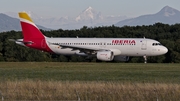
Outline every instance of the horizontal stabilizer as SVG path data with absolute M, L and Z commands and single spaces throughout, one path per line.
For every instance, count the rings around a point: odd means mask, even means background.
M 8 39 L 9 41 L 16 42 L 20 42 L 24 44 L 32 44 L 34 42 L 30 41 L 23 41 L 23 39 L 16 39 L 18 40 L 12 39 Z
M 13 39 L 7 39 L 10 41 L 15 42 L 17 40 Z

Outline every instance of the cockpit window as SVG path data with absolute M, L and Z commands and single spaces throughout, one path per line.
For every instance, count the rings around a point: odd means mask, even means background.
M 153 43 L 152 46 L 161 46 L 163 44 L 159 43 Z

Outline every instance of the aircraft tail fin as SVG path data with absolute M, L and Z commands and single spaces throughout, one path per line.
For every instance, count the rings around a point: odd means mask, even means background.
M 30 17 L 26 12 L 19 12 L 20 23 L 21 25 L 23 36 L 25 41 L 26 39 L 43 38 L 44 40 L 45 37 L 41 32 L 39 29 L 34 23 Z

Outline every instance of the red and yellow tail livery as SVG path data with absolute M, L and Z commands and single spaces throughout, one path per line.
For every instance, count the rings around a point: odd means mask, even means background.
M 34 48 L 37 49 L 48 52 L 52 52 L 50 48 L 48 46 L 46 42 L 45 37 L 34 23 L 32 19 L 30 18 L 26 12 L 21 12 L 19 13 L 20 23 L 22 28 L 23 38 L 23 43 L 28 47 Z
M 29 17 L 27 13 L 23 12 L 21 12 L 19 13 L 20 21 L 21 25 L 23 34 L 24 40 L 34 38 L 46 38 L 44 36 L 38 28 L 34 23 L 30 17 Z

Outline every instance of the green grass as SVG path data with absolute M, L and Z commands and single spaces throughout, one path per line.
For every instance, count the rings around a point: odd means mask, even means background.
M 18 80 L 25 80 L 29 79 L 32 80 L 53 81 L 105 81 L 119 82 L 126 83 L 124 82 L 143 83 L 180 83 L 180 64 L 145 64 L 117 63 L 77 63 L 45 62 L 1 62 L 0 65 L 0 81 L 4 81 L 11 80 L 15 81 Z
M 158 100 L 163 101 L 179 101 L 180 91 L 180 64 L 147 64 L 115 63 L 78 63 L 44 62 L 0 62 L 0 99 L 2 95 L 5 100 L 42 100 L 74 100 L 72 101 L 78 100 L 78 95 L 81 100 L 108 101 L 154 101 Z

